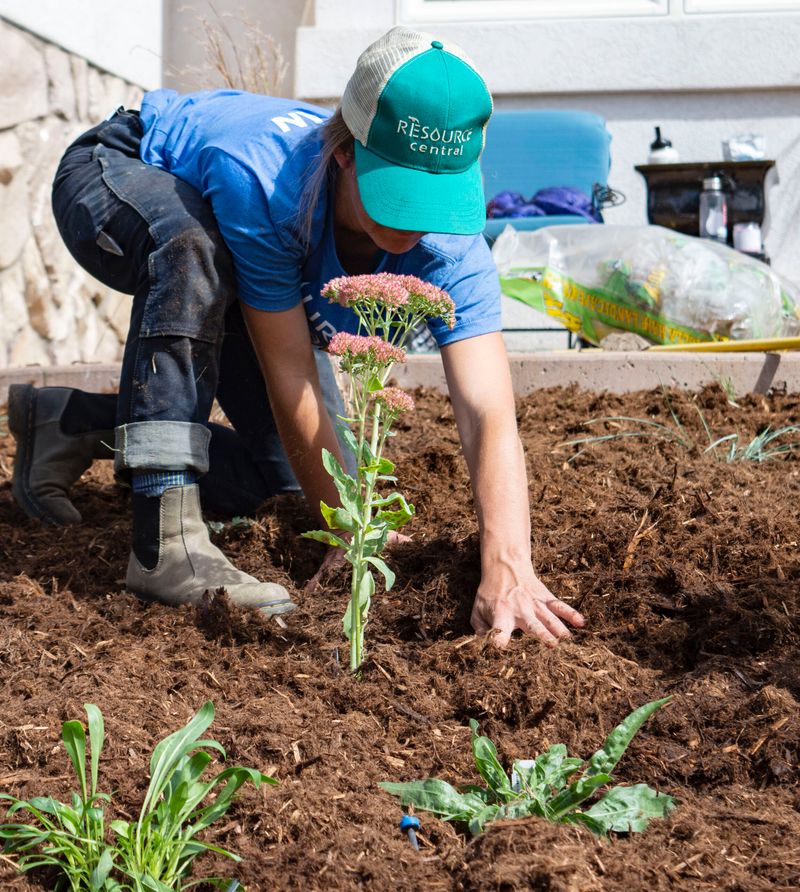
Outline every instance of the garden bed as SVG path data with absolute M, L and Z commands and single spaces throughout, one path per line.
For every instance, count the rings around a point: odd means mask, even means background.
M 449 401 L 433 391 L 417 391 L 418 407 L 389 445 L 402 489 L 416 505 L 412 542 L 388 555 L 399 579 L 392 593 L 376 595 L 367 632 L 368 658 L 362 681 L 348 676 L 340 621 L 350 592 L 344 571 L 313 596 L 301 589 L 318 565 L 323 548 L 298 536 L 313 523 L 298 497 L 277 498 L 249 524 L 227 525 L 213 538 L 242 569 L 287 585 L 301 606 L 282 626 L 215 603 L 199 609 L 144 605 L 122 590 L 130 535 L 129 495 L 114 485 L 109 463 L 96 464 L 74 491 L 85 522 L 78 529 L 54 530 L 25 519 L 10 497 L 13 439 L 0 436 L 0 790 L 22 796 L 66 793 L 73 781 L 59 735 L 62 720 L 84 717 L 82 703 L 95 702 L 105 715 L 107 740 L 100 781 L 121 816 L 132 816 L 147 785 L 147 765 L 153 745 L 211 698 L 218 713 L 210 732 L 226 746 L 230 760 L 274 773 L 281 785 L 245 791 L 213 839 L 245 857 L 242 865 L 204 859 L 204 869 L 237 877 L 252 889 L 623 890 L 789 890 L 800 886 L 800 677 L 798 611 L 800 579 L 800 460 L 728 463 L 663 440 L 620 439 L 598 444 L 570 463 L 576 448 L 557 444 L 588 433 L 580 424 L 591 417 L 621 414 L 670 422 L 668 407 L 659 391 L 610 397 L 563 389 L 537 391 L 519 401 L 519 426 L 528 457 L 536 566 L 549 587 L 588 616 L 588 627 L 554 652 L 523 638 L 501 653 L 469 634 L 469 609 L 479 577 L 476 522 Z M 419 855 L 397 828 L 401 810 L 376 784 L 437 776 L 456 784 L 476 782 L 467 720 L 477 718 L 507 766 L 563 741 L 572 754 L 588 757 L 614 725 L 634 707 L 668 694 L 675 699 L 642 728 L 614 773 L 620 783 L 646 782 L 678 800 L 674 814 L 641 834 L 601 842 L 585 830 L 532 820 L 494 825 L 476 839 L 423 813 Z M 732 406 L 720 389 L 709 389 L 696 396 L 673 393 L 670 401 L 698 442 L 707 442 L 693 399 L 717 436 L 737 431 L 748 439 L 764 427 L 800 422 L 800 396 L 745 397 Z M 47 887 L 47 877 L 23 879 L 0 859 L 0 886 L 11 891 Z

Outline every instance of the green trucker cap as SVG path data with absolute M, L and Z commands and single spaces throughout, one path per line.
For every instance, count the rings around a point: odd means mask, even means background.
M 485 203 L 479 159 L 484 145 L 485 129 L 494 104 L 485 82 L 463 50 L 433 37 L 401 26 L 392 29 L 362 53 L 343 95 L 341 109 L 344 120 L 355 138 L 355 167 L 361 200 L 368 215 L 381 225 L 402 230 L 477 235 L 485 226 Z

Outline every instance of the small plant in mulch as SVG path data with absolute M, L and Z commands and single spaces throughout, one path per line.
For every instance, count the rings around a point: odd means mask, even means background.
M 510 778 L 499 761 L 496 748 L 489 738 L 478 734 L 478 723 L 471 719 L 472 751 L 476 767 L 487 786 L 468 785 L 457 789 L 439 778 L 403 783 L 381 782 L 381 788 L 399 797 L 402 805 L 431 812 L 448 821 L 466 823 L 472 834 L 479 834 L 489 822 L 537 816 L 554 823 L 581 824 L 598 835 L 605 836 L 610 832 L 642 832 L 652 818 L 665 818 L 674 808 L 673 798 L 642 783 L 631 786 L 612 786 L 585 811 L 581 806 L 597 794 L 601 787 L 614 783 L 611 773 L 642 724 L 656 711 L 671 700 L 667 697 L 646 704 L 630 713 L 609 735 L 602 747 L 586 763 L 581 759 L 568 757 L 564 744 L 556 744 L 533 760 L 516 760 Z
M 692 404 L 698 415 L 708 441 L 707 445 L 697 442 L 688 430 L 675 409 L 666 389 L 662 388 L 664 401 L 671 415 L 672 423 L 663 424 L 652 419 L 627 416 L 605 416 L 589 419 L 582 424 L 587 428 L 600 423 L 615 429 L 610 433 L 581 437 L 560 443 L 558 447 L 577 446 L 583 447 L 568 459 L 569 464 L 585 453 L 590 445 L 603 442 L 611 442 L 627 438 L 659 440 L 676 444 L 688 452 L 710 454 L 728 463 L 743 461 L 761 462 L 784 458 L 800 448 L 796 435 L 800 433 L 800 427 L 796 425 L 787 425 L 774 429 L 768 425 L 749 440 L 743 439 L 735 432 L 718 436 L 712 430 L 699 406 Z M 786 439 L 795 434 L 793 439 Z
M 395 574 L 380 556 L 392 532 L 401 529 L 413 516 L 414 508 L 397 489 L 382 495 L 380 485 L 395 484 L 394 465 L 382 455 L 387 439 L 393 435 L 391 427 L 400 415 L 414 408 L 413 398 L 399 388 L 386 386 L 392 367 L 407 359 L 402 345 L 410 333 L 427 319 L 441 319 L 452 328 L 455 323 L 454 303 L 444 291 L 409 275 L 380 274 L 334 278 L 321 292 L 330 301 L 351 308 L 359 319 L 359 334 L 336 333 L 328 346 L 329 353 L 338 357 L 341 370 L 349 376 L 349 417 L 339 419 L 343 437 L 355 460 L 355 476 L 350 475 L 329 451 L 323 450 L 323 465 L 334 481 L 341 504 L 334 507 L 321 502 L 320 509 L 329 529 L 306 532 L 304 536 L 342 549 L 352 567 L 351 596 L 343 621 L 344 632 L 350 644 L 350 670 L 357 672 L 364 661 L 364 633 L 375 584 L 374 569 L 382 575 L 387 592 L 395 582 Z
M 226 813 L 240 787 L 248 781 L 258 788 L 261 783 L 274 784 L 278 782 L 254 769 L 240 766 L 227 767 L 208 779 L 203 778 L 215 752 L 225 758 L 225 749 L 214 739 L 200 739 L 215 717 L 213 705 L 208 701 L 185 726 L 156 744 L 150 763 L 150 782 L 137 820 L 111 820 L 109 828 L 115 840 L 109 843 L 104 808 L 112 796 L 98 791 L 99 760 L 104 742 L 104 724 L 101 712 L 94 704 L 85 704 L 89 734 L 89 770 L 87 776 L 87 737 L 81 721 L 66 721 L 62 727 L 62 740 L 76 774 L 80 790 L 71 794 L 69 805 L 47 796 L 24 800 L 2 793 L 0 797 L 10 802 L 7 819 L 27 812 L 35 823 L 0 823 L 0 838 L 4 843 L 4 853 L 18 856 L 17 866 L 23 873 L 37 868 L 54 868 L 59 876 L 57 889 L 81 892 L 172 892 L 200 884 L 229 888 L 230 881 L 219 877 L 190 878 L 195 859 L 207 850 L 239 862 L 239 855 L 198 838 L 199 834 Z

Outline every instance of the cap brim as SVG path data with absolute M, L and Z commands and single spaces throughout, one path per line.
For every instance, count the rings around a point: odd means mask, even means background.
M 485 202 L 480 165 L 477 161 L 462 173 L 437 174 L 392 164 L 369 150 L 356 139 L 355 144 L 356 173 L 361 201 L 368 215 L 379 224 L 391 228 L 410 231 L 473 235 L 483 231 L 486 220 Z

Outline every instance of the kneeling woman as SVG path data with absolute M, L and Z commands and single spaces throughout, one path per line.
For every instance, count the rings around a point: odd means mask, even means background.
M 321 286 L 336 276 L 382 271 L 415 275 L 447 291 L 456 303 L 456 327 L 433 323 L 474 492 L 480 530 L 481 578 L 471 618 L 477 632 L 498 629 L 497 642 L 504 645 L 517 627 L 553 645 L 584 619 L 552 594 L 533 572 L 524 456 L 516 429 L 514 398 L 501 332 L 498 276 L 482 234 L 485 216 L 479 159 L 493 103 L 484 81 L 460 49 L 406 28 L 394 28 L 363 52 L 335 115 L 309 104 L 228 90 L 181 95 L 167 89 L 146 93 L 140 112 L 122 110 L 78 139 L 66 152 L 54 182 L 53 207 L 64 241 L 80 264 L 107 285 L 134 295 L 118 397 L 61 388 L 14 387 L 10 395 L 10 425 L 18 441 L 13 494 L 29 515 L 57 525 L 80 521 L 67 491 L 96 456 L 113 452 L 116 470 L 133 488 L 133 541 L 126 586 L 140 596 L 170 603 L 195 603 L 206 590 L 225 586 L 232 601 L 270 614 L 292 609 L 286 589 L 236 570 L 209 540 L 199 504 L 224 512 L 247 513 L 272 494 L 301 487 L 311 507 L 337 503 L 337 493 L 319 458 L 324 447 L 343 459 L 330 417 L 342 408 L 328 360 L 320 351 L 337 331 L 356 331 L 353 311 L 322 299 Z M 234 428 L 207 423 L 215 396 Z

